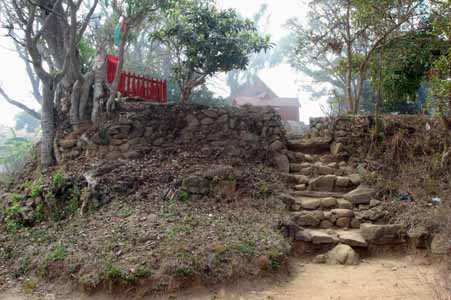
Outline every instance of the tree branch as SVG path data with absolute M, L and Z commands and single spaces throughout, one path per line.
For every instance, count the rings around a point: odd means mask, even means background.
M 13 99 L 8 96 L 1 86 L 0 87 L 0 95 L 9 103 L 17 107 L 26 112 L 31 116 L 38 120 L 41 120 L 41 114 L 38 112 L 28 107 L 22 103 Z

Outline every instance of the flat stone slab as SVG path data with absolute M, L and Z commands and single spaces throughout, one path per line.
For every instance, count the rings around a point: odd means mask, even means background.
M 351 209 L 353 208 L 353 204 L 348 200 L 342 199 L 337 199 L 338 208 L 345 209 Z
M 321 205 L 321 206 L 323 209 L 334 208 L 337 206 L 337 199 L 336 199 L 332 197 L 326 197 L 328 198 L 324 198 L 320 199 Z
M 318 138 L 305 139 L 289 140 L 288 143 L 288 147 L 290 150 L 301 151 L 310 151 L 314 152 L 319 151 L 329 150 L 330 148 L 331 137 L 316 137 Z
M 406 230 L 403 226 L 398 224 L 388 225 L 380 225 L 365 223 L 360 225 L 360 230 L 363 237 L 368 243 L 373 244 L 381 245 L 394 244 L 398 244 L 406 242 Z
M 324 198 L 328 197 L 341 198 L 345 195 L 342 193 L 333 192 L 313 191 L 296 191 L 298 192 L 294 192 L 293 195 L 299 197 L 305 196 L 306 197 Z
M 321 199 L 317 198 L 298 198 L 297 200 L 300 204 L 303 209 L 310 210 L 315 210 L 319 208 L 321 204 Z
M 351 246 L 360 247 L 366 247 L 369 245 L 368 244 L 365 240 L 361 234 L 359 230 L 350 230 L 346 231 L 342 230 L 337 232 L 338 237 L 340 242 L 347 245 Z
M 324 218 L 324 213 L 321 211 L 304 211 L 300 212 L 297 212 L 293 214 L 293 220 L 295 224 L 302 227 L 303 226 L 307 226 L 314 227 L 319 225 L 320 223 Z
M 311 190 L 330 192 L 334 191 L 335 180 L 336 182 L 336 176 L 334 175 L 323 175 L 311 180 L 309 183 L 309 186 Z
M 352 210 L 348 209 L 345 209 L 340 208 L 336 209 L 332 209 L 331 212 L 332 214 L 336 215 L 337 218 L 344 218 L 342 217 L 352 218 L 354 216 L 354 212 Z
M 327 231 L 323 230 L 309 230 L 309 235 L 310 233 L 312 243 L 315 244 L 335 244 L 339 241 L 336 235 L 328 233 Z
M 370 204 L 372 198 L 375 194 L 377 192 L 373 189 L 368 187 L 363 187 L 359 186 L 358 188 L 344 195 L 344 199 L 351 201 L 354 205 L 365 204 Z

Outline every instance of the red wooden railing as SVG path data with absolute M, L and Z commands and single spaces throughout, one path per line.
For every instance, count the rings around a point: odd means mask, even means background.
M 124 97 L 139 98 L 151 102 L 155 102 L 165 104 L 167 104 L 167 81 L 147 77 L 137 74 L 125 71 L 122 71 L 120 75 L 120 80 L 118 90 Z M 107 58 L 107 81 L 110 85 L 114 80 L 118 64 L 118 56 L 108 55 Z

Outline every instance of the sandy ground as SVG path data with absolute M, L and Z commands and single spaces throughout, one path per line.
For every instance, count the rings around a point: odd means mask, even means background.
M 451 295 L 438 297 L 435 288 L 436 268 L 418 260 L 414 261 L 409 256 L 404 258 L 382 259 L 376 259 L 366 260 L 358 266 L 350 266 L 324 265 L 296 263 L 295 271 L 290 278 L 261 282 L 248 283 L 242 282 L 229 287 L 214 291 L 202 289 L 194 290 L 184 294 L 140 298 L 147 300 L 248 300 L 405 300 L 451 300 Z M 0 299 L 11 300 L 45 299 L 52 300 L 90 300 L 133 299 L 129 297 L 116 297 L 112 295 L 97 295 L 90 297 L 83 295 L 61 295 L 47 294 L 40 297 L 24 296 L 14 290 L 10 294 L 0 295 Z

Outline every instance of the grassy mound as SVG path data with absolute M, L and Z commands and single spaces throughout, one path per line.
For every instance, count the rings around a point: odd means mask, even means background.
M 88 291 L 106 288 L 111 289 L 127 287 L 128 291 L 145 286 L 150 291 L 180 289 L 194 282 L 208 284 L 258 276 L 281 269 L 291 247 L 276 227 L 284 217 L 284 206 L 277 196 L 286 187 L 273 170 L 261 165 L 247 165 L 243 162 L 217 161 L 213 164 L 201 158 L 185 155 L 172 156 L 165 161 L 157 154 L 139 160 L 114 162 L 105 161 L 94 165 L 87 161 L 72 164 L 43 177 L 28 175 L 9 187 L 7 195 L 14 200 L 12 205 L 2 211 L 4 216 L 0 232 L 0 262 L 4 271 L 0 278 L 0 286 L 7 287 L 6 282 L 19 281 L 30 291 L 44 287 L 51 282 L 69 282 Z M 194 194 L 186 182 L 194 174 L 208 174 L 208 189 L 202 194 Z M 215 165 L 227 165 L 230 171 L 226 177 L 211 171 Z M 86 174 L 97 174 L 95 189 L 84 179 Z

